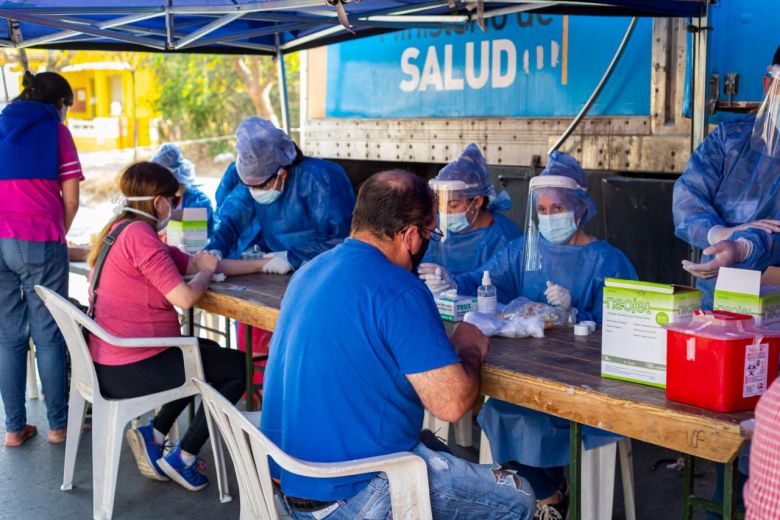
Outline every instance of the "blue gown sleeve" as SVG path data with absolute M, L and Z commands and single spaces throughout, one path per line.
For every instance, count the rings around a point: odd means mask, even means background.
M 348 236 L 351 224 L 351 217 L 355 202 L 354 192 L 347 176 L 343 169 L 337 164 L 324 161 L 318 161 L 317 167 L 324 168 L 320 173 L 307 176 L 311 183 L 307 190 L 307 207 L 314 226 L 314 235 L 310 240 L 292 247 L 287 251 L 287 258 L 293 268 L 298 269 L 303 262 L 310 260 L 319 254 L 332 248 L 339 244 Z M 305 160 L 303 165 L 308 165 Z
M 736 232 L 732 235 L 731 240 L 736 240 L 740 238 L 746 239 L 753 243 L 753 252 L 743 261 L 733 267 L 765 271 L 769 266 L 776 266 L 780 265 L 780 235 L 776 234 L 770 234 L 757 229 L 748 229 Z
M 244 230 L 250 228 L 255 220 L 254 201 L 251 196 L 248 189 L 236 189 L 224 200 L 222 205 L 218 207 L 216 222 L 213 234 L 210 234 L 207 250 L 215 249 L 220 251 L 224 258 L 228 258 L 235 247 Z
M 724 144 L 725 140 L 724 129 L 720 126 L 693 152 L 684 172 L 675 183 L 673 193 L 673 215 L 675 227 L 675 235 L 694 247 L 702 249 L 708 247 L 707 233 L 714 225 L 725 225 L 724 221 L 713 206 L 718 189 L 722 181 L 726 154 Z
M 226 170 L 221 179 L 215 195 L 216 206 L 218 210 L 233 190 L 239 183 L 239 179 L 235 165 L 235 163 L 231 163 Z
M 524 238 L 520 238 L 511 242 L 485 262 L 478 270 L 458 275 L 453 277 L 458 287 L 458 293 L 464 295 L 475 296 L 485 270 L 490 271 L 491 282 L 496 288 L 498 302 L 507 303 L 520 295 L 515 270 L 522 267 Z

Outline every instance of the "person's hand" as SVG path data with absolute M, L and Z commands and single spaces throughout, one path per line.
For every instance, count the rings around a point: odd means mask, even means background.
M 747 258 L 752 250 L 752 243 L 747 240 L 741 238 L 735 241 L 728 240 L 722 241 L 703 250 L 702 255 L 714 255 L 713 259 L 705 263 L 694 263 L 687 260 L 682 260 L 682 268 L 698 279 L 708 279 L 716 277 L 721 267 L 729 267 Z
M 193 262 L 195 266 L 198 271 L 208 271 L 212 273 L 216 271 L 219 262 L 219 258 L 215 255 L 208 252 L 202 251 L 198 251 L 193 257 Z
M 451 342 L 455 348 L 456 353 L 460 355 L 460 351 L 464 349 L 477 349 L 480 355 L 480 363 L 484 362 L 489 350 L 489 342 L 488 337 L 481 332 L 476 326 L 463 322 L 459 322 L 455 327 L 450 337 Z
M 569 290 L 548 280 L 546 283 L 547 287 L 544 293 L 547 299 L 549 305 L 558 307 L 564 310 L 569 310 L 571 307 L 571 294 Z
M 267 262 L 262 269 L 264 273 L 279 274 L 285 274 L 290 272 L 294 269 L 287 259 L 287 251 L 275 252 L 265 254 L 262 260 L 267 260 Z
M 223 258 L 222 252 L 217 249 L 212 249 L 210 250 L 205 250 L 204 252 L 211 254 L 217 257 L 219 259 L 217 260 L 222 260 Z
M 423 263 L 418 268 L 418 274 L 420 279 L 424 281 L 431 292 L 435 295 L 444 291 L 458 288 L 446 268 L 433 263 Z
M 719 226 L 714 226 L 708 231 L 707 238 L 711 245 L 730 239 L 735 232 L 750 229 L 759 229 L 769 233 L 775 233 L 780 232 L 780 220 L 768 219 L 762 219 L 731 227 Z

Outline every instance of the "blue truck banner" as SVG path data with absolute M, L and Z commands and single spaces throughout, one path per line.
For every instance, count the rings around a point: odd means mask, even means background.
M 411 29 L 334 45 L 328 48 L 325 116 L 330 117 L 396 118 L 441 117 L 566 117 L 575 115 L 590 95 L 612 58 L 629 23 L 629 18 L 558 16 L 518 13 L 485 20 L 485 32 L 474 23 L 468 26 L 443 29 Z M 591 111 L 590 115 L 650 115 L 651 42 L 652 19 L 641 19 L 613 75 Z

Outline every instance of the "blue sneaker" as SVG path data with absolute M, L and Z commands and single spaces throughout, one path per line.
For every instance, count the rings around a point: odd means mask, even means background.
M 208 485 L 208 478 L 197 471 L 197 460 L 187 467 L 181 459 L 181 450 L 178 442 L 175 447 L 162 458 L 157 461 L 160 469 L 171 479 L 190 491 L 198 491 L 204 488 Z
M 152 422 L 151 421 L 145 426 L 128 430 L 126 436 L 129 445 L 136 461 L 137 466 L 141 474 L 145 477 L 160 481 L 167 481 L 169 480 L 160 469 L 156 461 L 162 457 L 163 447 L 155 441 Z

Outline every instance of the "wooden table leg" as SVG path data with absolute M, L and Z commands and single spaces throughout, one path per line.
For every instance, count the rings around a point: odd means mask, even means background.
M 570 480 L 570 502 L 568 519 L 573 520 L 580 520 L 581 516 L 581 493 L 582 489 L 581 482 L 582 456 L 582 425 L 571 420 L 570 425 L 570 468 L 569 472 Z

